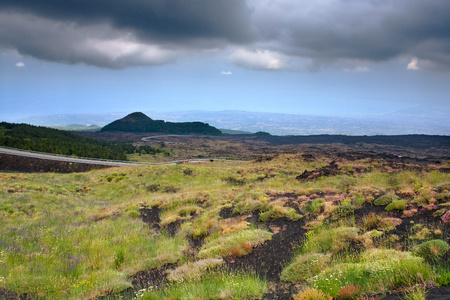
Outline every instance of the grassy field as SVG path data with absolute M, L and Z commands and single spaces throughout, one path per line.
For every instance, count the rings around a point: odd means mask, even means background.
M 291 254 L 283 259 L 283 268 L 277 279 L 292 287 L 294 299 L 314 299 L 307 295 L 352 299 L 375 293 L 382 294 L 392 290 L 401 290 L 412 295 L 423 293 L 426 286 L 450 284 L 450 267 L 447 260 L 450 217 L 450 174 L 444 171 L 449 165 L 429 166 L 389 163 L 381 159 L 338 160 L 338 174 L 322 177 L 320 170 L 331 163 L 330 157 L 307 159 L 301 154 L 283 154 L 248 162 L 209 162 L 204 164 L 114 168 L 81 173 L 64 174 L 44 173 L 0 173 L 0 288 L 19 294 L 28 294 L 47 299 L 94 299 L 106 295 L 111 298 L 128 288 L 136 299 L 261 299 L 265 293 L 277 292 L 272 279 L 261 276 L 257 266 L 244 271 L 233 268 L 233 264 L 242 262 L 283 235 L 284 226 L 303 226 L 306 233 L 294 240 L 286 240 L 293 245 Z M 162 269 L 161 285 L 138 288 L 133 283 L 133 274 Z M 157 216 L 152 222 L 143 218 L 143 210 L 157 209 Z M 311 180 L 296 179 L 305 170 L 319 173 Z

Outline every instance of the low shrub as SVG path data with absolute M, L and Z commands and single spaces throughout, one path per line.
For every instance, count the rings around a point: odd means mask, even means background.
M 251 252 L 253 248 L 264 243 L 266 240 L 271 239 L 272 233 L 259 229 L 247 229 L 233 233 L 210 240 L 205 243 L 200 250 L 198 256 L 200 258 L 219 258 L 232 255 L 239 256 L 245 255 Z
M 412 239 L 410 240 L 415 240 L 422 241 L 428 239 L 432 237 L 432 233 L 428 228 L 420 226 L 418 226 L 416 230 L 411 230 L 416 233 L 408 238 Z M 413 229 L 415 228 L 414 226 Z
M 379 230 L 374 229 L 372 230 L 367 232 L 362 236 L 365 237 L 377 238 L 381 236 L 382 236 L 384 232 L 383 231 L 379 231 Z
M 352 284 L 342 287 L 339 291 L 339 295 L 340 299 L 344 300 L 349 299 L 354 299 L 358 296 L 359 296 L 361 292 L 361 288 L 360 286 L 356 286 Z
M 222 180 L 229 184 L 231 185 L 240 186 L 241 186 L 245 185 L 247 182 L 246 178 L 245 178 L 241 176 L 229 176 L 225 178 Z
M 446 213 L 441 216 L 441 221 L 442 219 L 443 223 L 449 223 L 450 221 L 450 211 L 449 209 Z
M 440 286 L 449 286 L 450 284 L 450 271 L 448 272 L 446 272 L 436 277 L 435 282 Z
M 323 291 L 312 288 L 308 288 L 303 291 L 293 296 L 294 300 L 331 300 L 334 298 L 333 297 Z
M 355 227 L 339 227 L 331 229 L 323 228 L 315 232 L 311 232 L 311 234 L 307 234 L 307 240 L 303 246 L 303 252 L 306 253 L 316 252 L 317 253 L 327 253 L 329 252 L 336 253 L 348 247 L 351 241 L 355 240 L 358 235 L 359 229 Z
M 305 207 L 306 212 L 313 214 L 317 214 L 322 212 L 323 210 L 324 205 L 323 200 L 325 199 L 321 198 L 315 198 L 317 199 L 313 199 L 308 203 L 310 204 Z
M 358 194 L 354 195 L 353 199 L 353 203 L 356 207 L 360 207 L 364 204 L 365 200 L 363 195 L 361 194 Z
M 392 194 L 387 194 L 383 195 L 374 200 L 373 204 L 377 206 L 382 206 L 390 204 L 393 200 L 397 200 L 400 198 L 396 195 Z
M 256 211 L 260 211 L 259 221 L 265 222 L 272 219 L 276 219 L 284 217 L 288 218 L 289 220 L 296 221 L 303 217 L 302 215 L 297 213 L 294 209 L 289 207 L 285 207 L 283 201 L 278 201 L 268 202 L 266 196 L 262 196 L 257 200 L 253 199 L 249 199 L 245 201 L 238 202 L 233 210 L 233 214 L 240 214 L 240 215 L 252 213 Z
M 352 205 L 341 205 L 337 207 L 331 212 L 331 215 L 335 218 L 344 218 L 346 217 L 354 214 L 355 207 Z
M 311 253 L 309 254 L 304 254 L 297 257 L 285 268 L 283 270 L 280 278 L 282 281 L 293 282 L 304 280 L 313 276 L 317 274 L 326 267 L 330 260 L 330 256 L 319 253 Z
M 382 219 L 374 213 L 372 212 L 365 216 L 364 216 L 362 220 L 363 224 L 363 228 L 366 230 L 377 228 L 378 224 L 378 222 Z
M 446 182 L 444 183 L 443 183 L 437 186 L 436 189 L 440 191 L 450 191 L 450 182 Z
M 405 295 L 403 299 L 406 300 L 426 300 L 426 294 L 427 294 L 426 290 L 422 287 L 416 287 L 413 291 Z
M 266 222 L 266 221 L 280 218 L 285 217 L 292 221 L 296 221 L 303 217 L 303 216 L 297 213 L 296 212 L 293 208 L 288 207 L 284 207 L 284 203 L 280 201 L 276 201 L 274 202 L 270 202 L 266 207 L 267 211 L 261 212 L 259 217 L 259 221 Z
M 328 292 L 332 297 L 338 297 L 341 289 L 348 285 L 361 286 L 361 293 L 376 293 L 391 289 L 409 286 L 422 283 L 430 279 L 432 275 L 432 270 L 430 266 L 424 262 L 423 258 L 417 257 L 409 252 L 403 252 L 395 250 L 379 249 L 373 248 L 364 252 L 360 255 L 359 262 L 355 263 L 350 262 L 346 263 L 337 264 L 315 276 L 307 280 L 313 288 Z
M 387 231 L 391 231 L 393 230 L 402 223 L 402 219 L 398 218 L 383 218 L 379 221 L 378 226 L 379 226 L 378 229 L 380 230 Z
M 180 189 L 172 185 L 167 185 L 165 186 L 160 187 L 160 191 L 164 192 L 165 193 L 177 193 L 179 190 Z
M 223 235 L 229 234 L 231 233 L 238 232 L 242 230 L 250 228 L 249 227 L 250 223 L 244 220 L 233 218 L 229 219 L 221 220 L 220 224 L 219 224 L 222 236 Z
M 139 299 L 146 300 L 173 299 L 184 299 L 188 300 L 201 299 L 261 299 L 263 295 L 267 290 L 267 282 L 254 275 L 238 273 L 239 274 L 229 274 L 221 272 L 217 273 L 208 272 L 201 280 L 195 281 L 186 281 L 179 284 L 175 284 L 160 288 L 151 288 L 139 295 Z
M 402 216 L 402 218 L 409 218 L 413 216 L 418 212 L 417 209 L 413 208 L 415 209 L 404 210 Z
M 180 283 L 186 281 L 198 280 L 209 270 L 221 265 L 224 263 L 223 259 L 208 258 L 194 262 L 185 264 L 172 270 L 167 270 L 167 278 L 169 282 L 173 282 Z
M 449 244 L 445 241 L 439 239 L 435 239 L 420 244 L 417 246 L 417 250 L 416 253 L 427 261 L 434 262 L 440 259 L 449 249 Z
M 196 214 L 197 216 L 203 210 L 201 207 L 194 205 L 189 205 L 185 206 L 179 207 L 178 208 L 170 210 L 164 211 L 161 216 L 160 226 L 164 226 L 163 227 L 180 220 L 187 220 L 191 219 L 191 216 Z
M 392 202 L 385 207 L 385 210 L 389 212 L 390 211 L 394 210 L 403 211 L 405 210 L 408 202 L 407 200 L 393 200 Z
M 266 210 L 267 204 L 267 203 L 259 201 L 259 200 L 250 199 L 248 200 L 237 203 L 233 211 L 233 214 L 237 214 L 242 215 L 252 213 L 256 211 Z

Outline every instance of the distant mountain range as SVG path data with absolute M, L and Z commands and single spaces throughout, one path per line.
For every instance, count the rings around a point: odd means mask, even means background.
M 166 122 L 162 120 L 154 120 L 141 112 L 136 112 L 130 114 L 103 127 L 100 131 L 110 131 L 133 132 L 149 132 L 156 133 L 179 134 L 194 134 L 217 135 L 223 134 L 220 130 L 205 123 L 199 122 L 180 122 L 176 123 L 172 122 Z
M 437 108 L 420 106 L 380 115 L 369 115 L 340 117 L 301 115 L 239 111 L 194 111 L 172 112 L 144 112 L 154 119 L 161 119 L 171 122 L 186 122 L 197 121 L 207 123 L 217 128 L 253 132 L 263 131 L 276 135 L 304 135 L 327 134 L 364 135 L 388 135 L 413 134 L 450 135 L 450 108 Z M 125 111 L 120 113 L 55 115 L 30 117 L 11 121 L 46 126 L 66 126 L 74 123 L 88 125 L 93 124 L 103 126 L 126 115 Z

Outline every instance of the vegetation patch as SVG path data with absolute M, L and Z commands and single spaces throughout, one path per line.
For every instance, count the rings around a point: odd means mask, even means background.
M 358 235 L 359 228 L 355 227 L 342 227 L 326 229 L 323 227 L 315 231 L 310 231 L 306 234 L 308 238 L 303 246 L 304 253 L 336 253 L 344 249 L 348 248 L 351 242 L 355 240 Z
M 292 282 L 303 281 L 317 274 L 322 270 L 326 268 L 332 258 L 328 255 L 325 255 L 321 253 L 310 253 L 308 254 L 302 254 L 298 256 L 286 267 L 282 271 L 280 279 L 284 281 Z
M 325 156 L 322 147 L 302 145 L 314 155 L 306 160 L 303 153 L 274 155 L 272 160 L 230 162 L 208 161 L 197 164 L 159 165 L 105 169 L 76 174 L 32 173 L 0 173 L 0 299 L 9 293 L 45 299 L 85 299 L 131 297 L 153 299 L 261 299 L 269 298 L 328 299 L 332 297 L 344 299 L 367 299 L 371 293 L 412 292 L 414 286 L 448 285 L 448 225 L 448 192 L 441 187 L 450 181 L 447 162 L 435 163 L 421 160 L 419 164 L 414 164 L 414 158 L 402 159 L 369 152 L 348 152 L 345 145 L 338 145 L 339 152 L 328 152 Z M 320 177 L 310 181 L 295 180 L 299 170 L 316 170 L 322 168 L 335 158 L 340 174 Z M 398 198 L 381 207 L 370 204 L 380 196 L 394 193 L 408 201 L 404 211 L 398 205 L 406 202 Z M 222 179 L 230 176 L 246 178 L 245 185 L 231 184 Z M 221 140 L 203 137 L 199 140 L 206 145 L 225 143 Z M 197 137 L 171 137 L 183 140 L 178 149 L 188 149 L 188 141 Z M 167 149 L 176 144 L 166 143 Z
M 446 253 L 449 249 L 449 244 L 445 241 L 439 239 L 435 239 L 420 244 L 417 246 L 417 250 L 416 252 L 418 255 L 422 257 L 426 260 L 431 262 L 435 262 L 442 258 Z
M 240 256 L 245 255 L 251 252 L 253 248 L 265 242 L 266 240 L 271 239 L 272 233 L 259 229 L 246 229 L 241 231 L 218 237 L 214 239 L 209 239 L 201 249 L 198 255 L 201 258 L 219 258 L 227 256 Z
M 140 148 L 127 143 L 119 142 L 102 141 L 84 137 L 65 131 L 45 127 L 22 124 L 17 124 L 2 122 L 0 124 L 0 146 L 50 153 L 81 157 L 101 158 L 106 159 L 123 160 L 127 160 L 126 154 L 136 153 L 142 150 L 150 153 L 165 152 L 163 150 L 147 147 Z
M 312 288 L 308 288 L 293 296 L 294 300 L 332 300 L 333 298 L 332 296 L 325 292 Z
M 207 271 L 212 269 L 223 264 L 224 263 L 223 259 L 207 258 L 209 259 L 204 259 L 194 262 L 185 264 L 172 270 L 167 270 L 167 278 L 169 282 L 173 282 L 180 283 L 186 281 L 190 281 L 197 280 L 204 276 Z
M 389 212 L 390 211 L 395 210 L 400 211 L 404 211 L 406 208 L 408 201 L 406 200 L 393 200 L 392 202 L 385 207 L 385 210 Z
M 374 200 L 373 204 L 377 206 L 384 206 L 389 204 L 394 200 L 398 200 L 399 198 L 397 195 L 393 194 L 385 194 L 387 195 L 383 195 Z
M 267 290 L 267 282 L 253 275 L 240 273 L 234 274 L 221 272 L 217 273 L 210 273 L 204 276 L 199 280 L 193 281 L 189 281 L 159 289 L 149 288 L 142 292 L 138 297 L 144 300 L 175 299 L 184 299 L 188 300 L 203 299 L 261 299 L 263 295 Z
M 350 284 L 361 287 L 361 292 L 369 293 L 378 292 L 382 292 L 387 290 L 404 286 L 410 286 L 416 284 L 420 284 L 432 277 L 432 270 L 430 266 L 425 263 L 422 258 L 416 257 L 410 253 L 393 250 L 372 249 L 362 253 L 359 262 L 340 263 L 333 266 L 308 280 L 313 287 L 320 290 L 325 291 L 334 297 L 339 297 L 339 291 Z

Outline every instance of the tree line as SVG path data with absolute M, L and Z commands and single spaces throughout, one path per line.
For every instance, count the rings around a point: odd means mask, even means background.
M 148 146 L 135 146 L 129 143 L 105 141 L 98 140 L 77 135 L 70 132 L 39 126 L 1 122 L 0 125 L 0 146 L 50 153 L 82 157 L 87 157 L 117 160 L 127 160 L 127 154 L 138 153 L 144 153 L 153 154 L 162 153 L 166 154 L 167 150 L 159 149 Z

